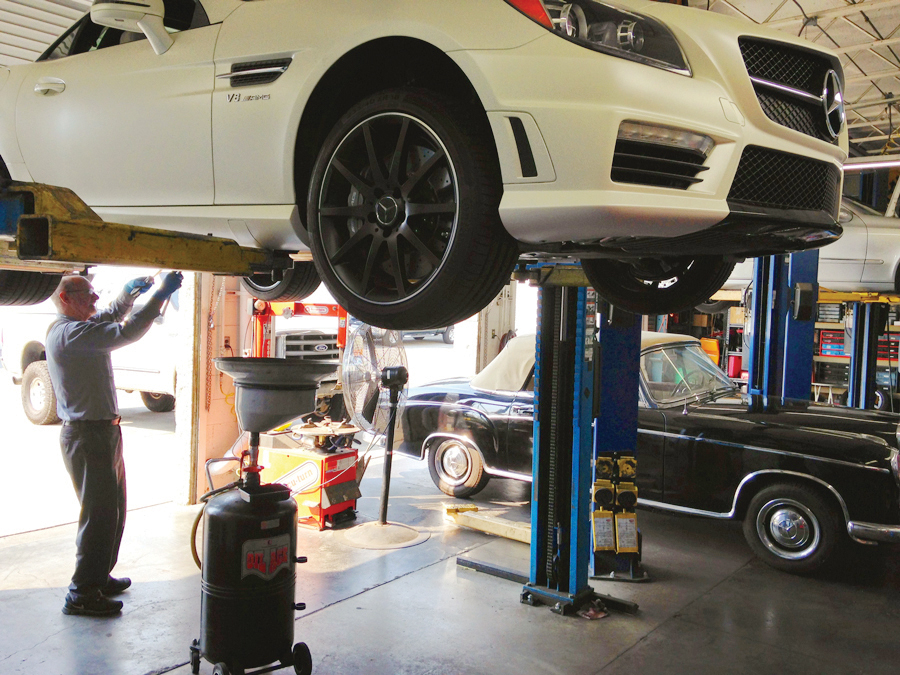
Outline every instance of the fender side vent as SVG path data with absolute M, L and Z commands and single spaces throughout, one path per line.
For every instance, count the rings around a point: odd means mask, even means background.
M 691 150 L 653 143 L 618 139 L 615 148 L 610 179 L 616 182 L 686 190 L 692 185 L 702 182 L 698 175 L 709 168 L 703 165 L 705 157 L 702 153 Z
M 522 175 L 525 178 L 537 177 L 538 173 L 534 157 L 523 122 L 519 117 L 508 117 L 509 123 L 515 139 Z
M 287 69 L 291 63 L 291 58 L 232 64 L 232 72 L 218 77 L 229 79 L 232 87 L 241 87 L 268 84 L 278 79 Z

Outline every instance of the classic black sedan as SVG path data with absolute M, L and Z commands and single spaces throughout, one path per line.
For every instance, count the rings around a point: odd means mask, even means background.
M 681 335 L 642 333 L 639 429 L 637 450 L 640 505 L 716 518 L 741 518 L 746 539 L 753 551 L 769 565 L 789 572 L 808 573 L 820 568 L 847 537 L 860 543 L 900 542 L 900 464 L 898 458 L 898 417 L 892 414 L 810 404 L 803 408 L 770 413 L 751 413 L 726 375 L 707 356 L 696 339 Z M 411 390 L 402 415 L 402 437 L 396 451 L 427 460 L 434 483 L 448 495 L 465 498 L 480 491 L 492 476 L 531 481 L 534 335 L 514 338 L 493 362 L 472 379 L 450 379 Z

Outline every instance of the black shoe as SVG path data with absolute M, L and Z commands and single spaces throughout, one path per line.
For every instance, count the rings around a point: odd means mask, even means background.
M 106 596 L 113 596 L 122 593 L 132 585 L 131 579 L 127 577 L 117 578 L 110 576 L 105 586 L 100 589 L 102 594 Z
M 70 593 L 66 596 L 65 604 L 62 609 L 63 613 L 69 615 L 106 616 L 111 616 L 120 613 L 123 607 L 123 602 L 107 598 L 98 591 L 92 594 L 75 597 Z

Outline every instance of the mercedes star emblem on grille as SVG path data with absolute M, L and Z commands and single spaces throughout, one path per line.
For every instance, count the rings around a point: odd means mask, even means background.
M 831 69 L 827 73 L 825 77 L 822 100 L 826 116 L 826 125 L 832 138 L 837 138 L 843 126 L 845 115 L 844 103 L 840 80 L 835 70 Z

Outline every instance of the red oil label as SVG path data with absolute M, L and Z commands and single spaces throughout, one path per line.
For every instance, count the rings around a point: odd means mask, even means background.
M 273 538 L 250 540 L 245 541 L 242 546 L 242 565 L 241 578 L 251 575 L 255 575 L 267 580 L 272 578 L 283 568 L 288 568 L 290 563 L 290 534 L 288 533 Z

